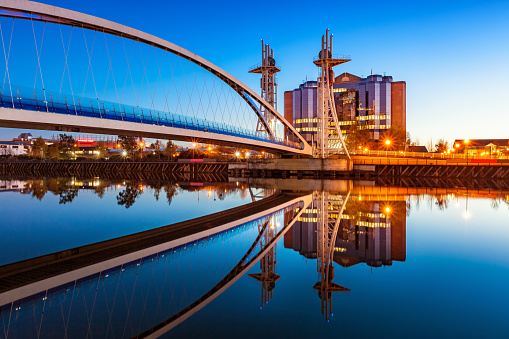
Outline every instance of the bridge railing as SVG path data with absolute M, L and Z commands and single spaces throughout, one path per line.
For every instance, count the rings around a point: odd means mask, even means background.
M 303 148 L 300 143 L 270 136 L 267 134 L 239 127 L 216 122 L 163 111 L 115 103 L 70 95 L 42 90 L 35 91 L 31 89 L 6 85 L 0 88 L 0 107 L 79 116 L 139 123 L 200 131 L 244 138 L 271 143 L 298 149 Z

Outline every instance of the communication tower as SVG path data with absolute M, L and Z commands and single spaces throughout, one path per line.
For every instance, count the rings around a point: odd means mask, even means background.
M 319 158 L 327 158 L 332 154 L 340 153 L 341 147 L 350 159 L 350 157 L 343 138 L 340 127 L 333 96 L 334 71 L 331 69 L 336 66 L 352 60 L 347 57 L 340 57 L 332 54 L 332 33 L 329 37 L 329 31 L 327 28 L 326 35 L 322 35 L 322 42 L 321 49 L 317 58 L 313 61 L 316 66 L 320 68 L 317 84 L 317 145 L 314 153 L 314 157 Z
M 252 67 L 249 71 L 249 73 L 261 74 L 261 79 L 260 83 L 261 89 L 261 97 L 277 111 L 277 80 L 275 76 L 280 70 L 275 61 L 273 51 L 268 44 L 265 44 L 262 38 L 262 62 Z M 276 136 L 276 124 L 275 117 L 262 105 L 260 105 L 260 110 L 265 120 L 266 124 L 264 124 L 260 119 L 257 124 L 257 131 L 262 132 L 268 132 L 265 126 L 268 125 L 273 135 Z

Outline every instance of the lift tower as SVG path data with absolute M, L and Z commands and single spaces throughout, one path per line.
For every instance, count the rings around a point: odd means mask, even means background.
M 261 273 L 248 274 L 256 280 L 261 282 L 262 286 L 261 297 L 261 308 L 270 301 L 273 295 L 273 291 L 276 281 L 281 277 L 275 273 L 277 261 L 277 243 L 261 258 L 260 263 Z M 274 238 L 276 234 L 276 223 L 274 215 L 270 220 L 268 224 L 262 225 L 264 226 L 259 225 L 259 233 L 263 232 L 263 236 L 260 240 L 260 250 L 263 251 Z
M 333 97 L 333 90 L 334 76 L 333 67 L 347 62 L 352 59 L 344 56 L 339 57 L 332 54 L 332 33 L 329 38 L 329 31 L 327 28 L 326 35 L 322 36 L 322 42 L 321 49 L 317 58 L 313 61 L 316 66 L 320 68 L 319 75 L 317 81 L 317 143 L 314 154 L 314 158 L 328 158 L 330 155 L 340 153 L 340 149 L 343 148 L 344 152 L 350 159 L 341 131 L 336 111 L 336 108 Z
M 277 111 L 277 80 L 275 76 L 280 70 L 275 61 L 273 51 L 268 44 L 265 44 L 262 38 L 262 62 L 252 67 L 249 71 L 249 73 L 261 74 L 261 79 L 260 83 L 261 89 L 261 97 L 267 102 Z M 276 124 L 275 117 L 262 105 L 260 105 L 260 110 L 267 124 L 264 124 L 260 119 L 257 124 L 257 131 L 262 132 L 268 132 L 265 126 L 268 125 L 271 130 L 273 136 L 276 136 Z
M 330 193 L 321 191 L 315 191 L 313 199 L 317 210 L 317 270 L 320 276 L 320 280 L 313 287 L 318 293 L 321 300 L 321 310 L 327 321 L 330 314 L 332 314 L 332 292 L 349 292 L 349 289 L 333 282 L 334 274 L 333 260 L 335 244 L 342 217 L 344 211 L 350 195 L 350 190 L 344 199 L 342 195 L 334 195 Z

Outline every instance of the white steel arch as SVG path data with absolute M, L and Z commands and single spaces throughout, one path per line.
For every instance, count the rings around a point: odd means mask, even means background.
M 287 120 L 269 104 L 254 91 L 237 79 L 219 67 L 199 56 L 187 50 L 172 43 L 155 36 L 121 24 L 86 14 L 62 8 L 41 3 L 24 0 L 0 0 L 0 9 L 10 11 L 1 15 L 15 18 L 36 20 L 67 25 L 80 27 L 126 38 L 156 47 L 172 53 L 190 61 L 194 63 L 216 76 L 237 92 L 248 104 L 258 116 L 269 130 L 268 125 L 255 103 L 250 99 L 252 98 L 260 104 L 280 121 L 288 131 L 295 136 L 302 145 L 301 150 L 296 150 L 296 153 L 308 155 L 312 155 L 312 150 L 310 145 L 305 140 Z M 28 18 L 26 14 L 30 15 Z M 289 147 L 282 147 L 286 149 Z

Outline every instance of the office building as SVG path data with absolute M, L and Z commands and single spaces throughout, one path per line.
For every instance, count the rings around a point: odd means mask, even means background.
M 348 130 L 352 124 L 358 124 L 360 128 L 369 130 L 372 140 L 378 140 L 386 130 L 393 126 L 397 126 L 406 130 L 406 83 L 402 81 L 393 81 L 392 76 L 372 75 L 362 78 L 346 72 L 336 77 L 333 86 L 333 92 L 336 110 L 343 134 L 347 134 Z M 284 92 L 284 115 L 304 137 L 310 143 L 315 144 L 315 139 L 317 119 L 317 81 L 306 81 L 296 89 Z

